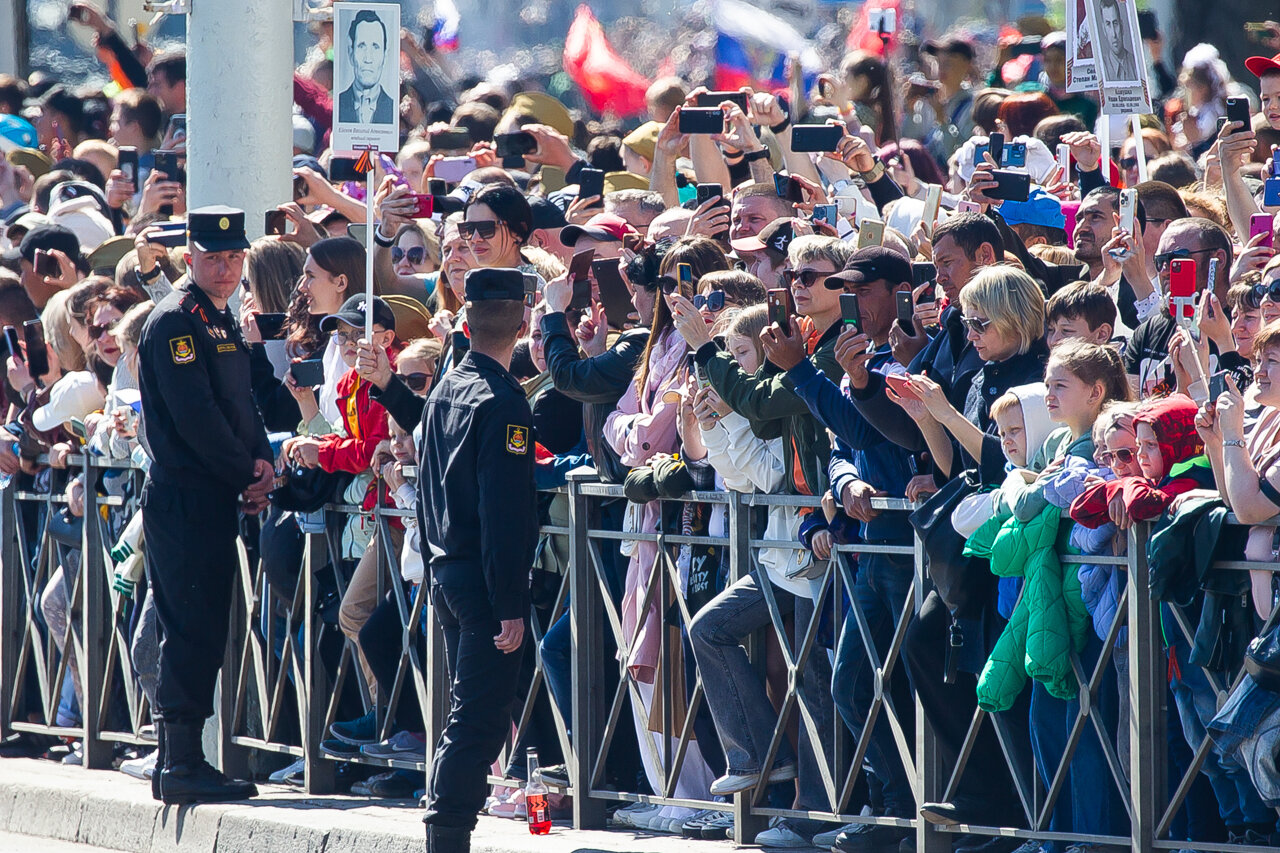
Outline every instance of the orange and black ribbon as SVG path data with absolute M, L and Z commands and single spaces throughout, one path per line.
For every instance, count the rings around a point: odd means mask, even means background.
M 373 157 L 376 152 L 374 148 L 367 148 L 362 151 L 360 156 L 354 165 L 354 169 L 359 173 L 363 175 L 369 173 L 373 168 Z

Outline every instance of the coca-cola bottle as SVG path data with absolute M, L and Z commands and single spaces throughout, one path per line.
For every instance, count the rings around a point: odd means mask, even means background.
M 527 748 L 527 763 L 526 804 L 528 824 L 531 834 L 538 835 L 549 834 L 552 825 L 548 799 L 548 789 L 543 780 L 535 748 Z

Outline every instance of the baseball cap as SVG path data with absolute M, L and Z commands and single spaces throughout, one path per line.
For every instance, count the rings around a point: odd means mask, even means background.
M 111 221 L 100 210 L 92 197 L 86 195 L 66 197 L 60 199 L 51 205 L 47 216 L 50 222 L 67 228 L 74 232 L 83 251 L 87 253 L 91 252 L 115 234 Z
M 358 294 L 347 299 L 337 313 L 326 316 L 321 321 L 319 325 L 321 333 L 329 334 L 335 330 L 339 321 L 361 329 L 365 326 L 366 319 L 367 297 L 363 294 Z M 390 305 L 384 299 L 374 296 L 373 301 L 373 322 L 385 329 L 394 331 L 396 327 L 396 316 Z
M 514 268 L 478 268 L 467 272 L 465 278 L 464 294 L 467 301 L 472 302 L 498 300 L 523 301 L 525 297 L 524 272 Z
M 544 197 L 536 197 L 529 200 L 530 207 L 532 212 L 532 226 L 534 230 L 545 229 L 561 229 L 567 225 L 567 221 L 561 208 Z
M 91 371 L 74 371 L 67 374 L 50 388 L 49 401 L 32 412 L 32 424 L 38 431 L 47 432 L 74 418 L 82 419 L 102 406 L 106 398 L 98 387 L 96 378 Z
M 1065 228 L 1065 217 L 1060 200 L 1040 187 L 1033 187 L 1026 202 L 1005 201 L 1000 208 L 1000 213 L 1009 225 L 1023 224 L 1059 228 Z
M 574 246 L 579 238 L 585 236 L 593 240 L 622 242 L 626 237 L 637 233 L 635 229 L 622 218 L 611 214 L 602 213 L 594 216 L 583 226 L 567 225 L 561 232 L 561 242 L 570 247 Z
M 1272 57 L 1258 56 L 1248 57 L 1245 62 L 1245 65 L 1248 70 L 1257 76 L 1261 78 L 1264 74 L 1276 71 L 1280 71 L 1280 53 Z
M 79 261 L 81 256 L 79 240 L 74 232 L 65 226 L 53 224 L 45 224 L 31 228 L 24 236 L 17 250 L 12 250 L 5 255 L 5 260 L 15 260 L 20 257 L 33 264 L 35 252 L 40 249 L 61 251 L 74 261 Z
M 292 131 L 293 147 L 311 153 L 315 147 L 315 127 L 303 116 L 295 114 L 292 118 Z
M 217 252 L 248 249 L 250 244 L 245 234 L 245 211 L 225 206 L 213 205 L 199 208 L 188 212 L 188 244 L 203 252 Z
M 327 179 L 328 175 L 326 170 L 321 164 L 319 160 L 313 156 L 306 154 L 297 154 L 292 159 L 292 169 L 308 168 L 314 170 Z
M 20 214 L 6 221 L 5 228 L 5 238 L 15 245 L 21 241 L 23 235 L 36 226 L 48 224 L 49 220 L 45 215 L 26 207 Z
M 20 148 L 36 148 L 38 144 L 38 139 L 36 131 L 32 124 L 19 116 L 4 114 L 0 116 L 0 151 L 8 152 Z
M 933 55 L 944 53 L 952 53 L 964 56 L 968 60 L 972 61 L 976 55 L 973 44 L 965 38 L 955 36 L 939 39 L 926 41 L 922 49 L 926 53 Z
M 826 287 L 832 290 L 842 289 L 846 284 L 864 284 L 882 280 L 895 284 L 914 281 L 911 263 L 899 253 L 881 246 L 868 246 L 856 252 L 841 271 L 827 277 L 824 282 Z
M 765 251 L 777 261 L 786 257 L 790 244 L 795 237 L 792 218 L 785 217 L 774 220 L 764 227 L 757 235 L 745 237 L 730 241 L 730 247 L 739 252 L 756 252 Z

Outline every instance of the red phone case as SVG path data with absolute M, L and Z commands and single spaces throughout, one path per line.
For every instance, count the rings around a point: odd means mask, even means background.
M 1197 277 L 1196 263 L 1193 259 L 1185 258 L 1171 260 L 1170 265 L 1169 287 L 1170 291 L 1170 313 L 1175 319 L 1184 318 L 1189 319 L 1194 316 L 1196 283 Z

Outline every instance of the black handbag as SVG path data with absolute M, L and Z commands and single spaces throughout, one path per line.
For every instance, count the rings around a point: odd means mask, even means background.
M 1259 687 L 1272 692 L 1280 692 L 1280 622 L 1264 633 L 1253 639 L 1246 649 L 1244 665 L 1246 671 Z
M 352 474 L 345 472 L 327 472 L 319 468 L 299 468 L 290 466 L 286 471 L 283 483 L 270 493 L 269 500 L 282 510 L 303 513 L 319 512 L 328 503 L 339 502 L 344 491 L 354 478 Z
M 976 470 L 967 472 L 949 481 L 937 492 L 929 496 L 922 505 L 909 516 L 909 521 L 921 539 L 926 558 L 929 576 L 943 601 L 955 618 L 976 618 L 990 598 L 995 579 L 985 561 L 964 556 L 965 537 L 956 531 L 951 521 L 952 512 L 964 498 L 978 491 L 980 486 L 976 479 Z

